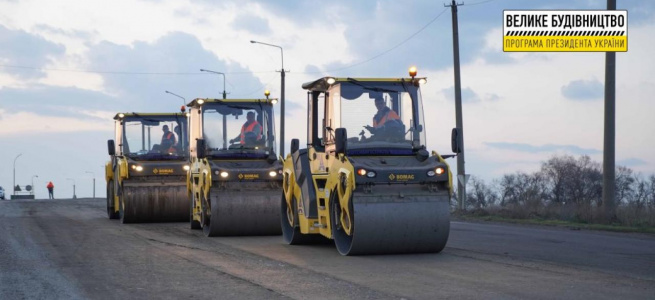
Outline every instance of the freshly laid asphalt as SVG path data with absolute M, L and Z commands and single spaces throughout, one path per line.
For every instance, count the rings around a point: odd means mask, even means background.
M 58 200 L 22 200 L 0 201 L 0 299 L 274 299 L 283 298 L 308 299 L 655 299 L 655 235 L 615 233 L 558 228 L 482 223 L 452 222 L 450 236 L 446 249 L 441 254 L 419 254 L 342 257 L 331 244 L 300 246 L 287 246 L 280 236 L 205 238 L 200 231 L 188 229 L 188 223 L 126 224 L 107 219 L 103 199 Z

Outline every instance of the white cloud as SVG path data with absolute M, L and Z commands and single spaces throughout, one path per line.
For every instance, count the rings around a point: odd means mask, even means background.
M 491 29 L 487 36 L 487 47 L 482 53 L 481 58 L 490 52 L 511 57 L 512 61 L 494 64 L 479 59 L 462 66 L 462 86 L 466 86 L 480 94 L 500 95 L 503 99 L 498 101 L 464 104 L 465 147 L 479 165 L 467 164 L 467 171 L 475 174 L 487 164 L 494 163 L 502 166 L 503 172 L 528 167 L 511 161 L 533 161 L 534 167 L 553 153 L 531 154 L 505 150 L 491 150 L 484 146 L 483 142 L 503 142 L 524 143 L 533 145 L 554 144 L 575 145 L 584 148 L 603 149 L 603 101 L 576 103 L 567 100 L 561 93 L 561 87 L 579 78 L 604 78 L 605 53 L 551 53 L 547 54 L 515 53 L 502 53 L 497 29 Z M 651 100 L 655 90 L 655 60 L 650 53 L 655 45 L 652 35 L 655 27 L 651 21 L 648 25 L 631 27 L 628 53 L 617 53 L 616 116 L 617 158 L 638 157 L 645 160 L 648 164 L 633 167 L 638 171 L 655 172 L 655 160 L 650 153 L 655 146 L 655 119 L 649 116 L 655 109 L 655 102 Z M 441 149 L 446 149 L 449 131 L 454 124 L 454 101 L 444 99 L 438 91 L 453 85 L 453 69 L 429 71 L 429 82 L 423 94 L 437 99 L 434 104 L 426 101 L 426 109 L 436 112 L 440 118 L 436 127 L 428 124 L 429 142 L 437 142 Z M 601 162 L 603 156 L 593 157 Z
M 299 27 L 291 21 L 270 14 L 257 3 L 248 2 L 244 5 L 205 3 L 173 0 L 152 2 L 123 0 L 109 2 L 97 0 L 80 1 L 68 0 L 50 2 L 29 0 L 18 3 L 0 2 L 0 10 L 10 17 L 2 22 L 13 28 L 41 34 L 48 40 L 65 45 L 68 57 L 53 63 L 47 68 L 60 69 L 86 69 L 85 55 L 91 45 L 101 41 L 130 46 L 136 41 L 153 42 L 170 32 L 185 32 L 197 36 L 204 47 L 231 64 L 237 64 L 254 71 L 267 71 L 253 74 L 265 83 L 271 81 L 269 88 L 274 96 L 280 94 L 279 85 L 273 80 L 276 74 L 269 71 L 280 70 L 280 49 L 250 44 L 250 39 L 282 45 L 285 52 L 285 68 L 291 70 L 287 79 L 287 98 L 304 99 L 304 92 L 295 92 L 302 82 L 311 80 L 314 76 L 299 76 L 293 72 L 301 72 L 307 64 L 323 66 L 336 61 L 347 62 L 353 60 L 344 36 L 345 26 L 338 23 L 334 12 L 326 12 L 326 21 L 313 23 L 306 27 Z M 103 82 L 100 76 L 86 73 L 62 72 L 52 72 L 42 83 L 63 86 L 73 86 L 114 94 L 102 87 Z M 246 14 L 266 19 L 273 34 L 260 36 L 232 29 L 232 23 L 239 22 L 234 17 Z M 226 79 L 233 84 L 239 84 L 239 74 L 233 74 Z M 88 32 L 86 39 L 74 37 L 74 32 Z
M 228 92 L 237 97 L 259 97 L 267 87 L 276 98 L 280 95 L 279 73 L 271 72 L 280 68 L 280 49 L 248 43 L 251 39 L 284 46 L 285 67 L 290 70 L 286 78 L 286 99 L 303 108 L 287 111 L 287 150 L 291 138 L 301 138 L 301 145 L 305 140 L 306 113 L 305 109 L 306 93 L 300 85 L 323 75 L 302 73 L 310 65 L 322 70 L 331 64 L 349 64 L 362 59 L 347 41 L 348 30 L 355 30 L 340 15 L 347 7 L 331 7 L 320 11 L 321 16 L 299 26 L 298 22 L 269 12 L 260 4 L 251 1 L 244 4 L 165 0 L 156 2 L 120 0 L 109 2 L 97 0 L 77 1 L 72 0 L 50 1 L 27 0 L 14 2 L 0 2 L 0 24 L 11 29 L 21 29 L 66 47 L 66 54 L 45 67 L 53 69 L 88 69 L 90 49 L 102 41 L 133 48 L 137 42 L 153 43 L 172 32 L 181 32 L 195 36 L 205 49 L 213 53 L 229 67 L 236 65 L 252 72 L 264 85 L 249 83 L 246 87 L 240 74 L 227 74 Z M 601 101 L 579 102 L 573 103 L 563 97 L 560 88 L 576 80 L 604 80 L 604 53 L 502 53 L 500 28 L 490 28 L 484 37 L 485 45 L 470 62 L 462 65 L 462 86 L 473 90 L 483 101 L 464 104 L 464 119 L 468 169 L 470 173 L 500 174 L 520 169 L 527 171 L 534 169 L 551 154 L 491 149 L 484 142 L 509 142 L 536 145 L 553 144 L 574 145 L 584 148 L 602 149 L 603 106 Z M 653 173 L 655 164 L 651 149 L 655 148 L 655 120 L 651 115 L 655 108 L 652 96 L 655 92 L 655 58 L 651 53 L 654 46 L 655 21 L 651 20 L 630 27 L 629 53 L 617 53 L 617 158 L 638 158 L 647 162 L 634 169 Z M 429 81 L 423 91 L 429 149 L 450 153 L 450 130 L 455 125 L 453 100 L 440 91 L 453 86 L 453 68 L 433 70 L 421 69 L 420 62 L 446 59 L 442 57 L 414 57 L 419 65 L 419 76 L 429 76 Z M 40 116 L 29 112 L 13 114 L 1 110 L 0 135 L 44 130 L 47 124 L 53 132 L 73 132 L 77 130 L 110 130 L 112 112 L 98 112 L 80 108 L 82 114 L 105 118 L 107 122 Z M 105 77 L 97 74 L 49 71 L 38 82 L 45 85 L 71 87 L 118 96 L 117 88 L 111 88 Z M 403 20 L 390 20 L 381 12 L 376 12 L 379 19 L 363 20 L 358 24 L 380 28 L 380 34 L 370 38 L 371 47 L 387 38 L 384 31 L 407 29 L 396 25 Z M 265 20 L 270 28 L 270 34 L 259 35 L 232 28 L 242 14 Z M 8 75 L 4 69 L 0 69 L 0 86 L 29 89 L 28 83 Z M 374 61 L 373 65 L 401 59 L 392 52 Z M 468 37 L 461 26 L 461 41 L 480 37 Z M 188 66 L 194 69 L 208 66 Z M 450 48 L 449 44 L 435 46 Z M 433 27 L 426 30 L 443 30 Z M 191 98 L 201 95 L 184 95 Z M 426 34 L 414 39 L 426 38 Z
M 95 111 L 82 111 L 81 114 L 92 116 L 98 116 L 105 117 L 107 121 L 95 121 L 61 117 L 39 115 L 31 112 L 25 112 L 11 113 L 5 110 L 0 109 L 0 114 L 2 117 L 0 120 L 0 136 L 8 137 L 14 135 L 20 135 L 32 133 L 78 132 L 85 131 L 101 131 L 111 127 L 112 122 L 107 112 Z

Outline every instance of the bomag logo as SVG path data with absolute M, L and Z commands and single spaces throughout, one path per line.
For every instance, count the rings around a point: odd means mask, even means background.
M 239 174 L 238 177 L 241 180 L 245 179 L 246 180 L 250 180 L 259 179 L 259 174 Z
M 415 178 L 414 174 L 391 174 L 390 173 L 389 178 L 391 181 L 405 181 L 414 180 Z
M 172 174 L 174 172 L 172 168 L 168 168 L 166 169 L 162 168 L 158 169 L 159 168 L 155 168 L 154 170 L 153 168 L 153 173 L 157 175 L 161 175 Z

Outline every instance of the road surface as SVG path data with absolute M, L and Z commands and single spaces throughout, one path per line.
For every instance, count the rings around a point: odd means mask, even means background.
M 333 245 L 291 246 L 284 244 L 280 236 L 207 238 L 184 223 L 123 225 L 106 217 L 104 199 L 79 199 L 75 200 L 22 200 L 0 201 L 0 299 L 356 299 L 623 299 L 655 299 L 655 235 L 625 234 L 499 224 L 452 222 L 450 240 L 442 254 L 396 255 L 347 257 L 340 256 Z

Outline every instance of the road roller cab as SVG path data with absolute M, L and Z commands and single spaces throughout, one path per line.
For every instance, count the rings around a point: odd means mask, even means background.
M 284 161 L 281 219 L 285 241 L 290 244 L 310 243 L 319 237 L 334 239 L 339 252 L 344 255 L 396 253 L 440 252 L 446 244 L 449 232 L 449 203 L 452 181 L 449 166 L 439 154 L 427 151 L 425 146 L 426 130 L 422 108 L 420 85 L 426 82 L 426 78 L 416 78 L 414 73 L 411 78 L 343 78 L 325 77 L 302 85 L 308 92 L 308 115 L 307 148 L 300 149 L 298 138 L 292 141 L 291 152 Z
M 108 141 L 108 151 L 111 159 L 106 165 L 107 197 L 107 211 L 110 219 L 121 219 L 123 223 L 146 222 L 181 222 L 188 221 L 189 209 L 186 188 L 186 175 L 188 167 L 189 147 L 187 113 L 118 113 L 115 117 L 115 138 Z
M 277 99 L 196 99 L 188 104 L 190 114 L 191 162 L 187 185 L 191 205 L 191 217 L 190 224 L 192 229 L 203 229 L 205 236 L 248 235 L 276 235 L 281 233 L 279 218 L 279 193 L 281 185 L 281 162 L 274 152 L 276 146 L 273 107 Z

